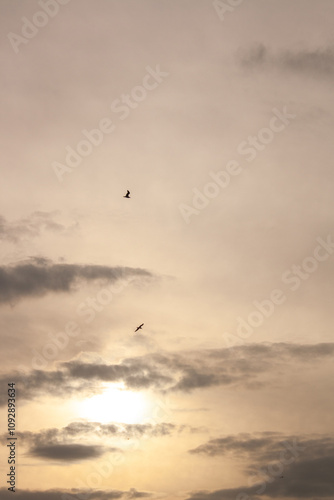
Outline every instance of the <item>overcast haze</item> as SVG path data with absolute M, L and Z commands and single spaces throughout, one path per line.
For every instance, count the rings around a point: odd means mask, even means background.
M 173 500 L 334 500 L 333 380 L 334 176 L 332 154 L 334 115 L 333 88 L 334 76 L 333 3 L 329 0 L 44 0 L 1 1 L 1 60 L 3 72 L 1 99 L 2 172 L 0 187 L 0 305 L 1 351 L 0 439 L 1 499 L 12 498 L 5 479 L 8 472 L 7 384 L 15 381 L 17 392 L 16 449 L 16 500 L 100 500 L 150 498 Z

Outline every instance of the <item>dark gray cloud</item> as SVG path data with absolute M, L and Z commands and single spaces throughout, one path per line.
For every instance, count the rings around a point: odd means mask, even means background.
M 191 494 L 188 500 L 229 500 L 238 496 L 243 500 L 247 500 L 264 496 L 272 498 L 332 498 L 334 494 L 334 476 L 332 472 L 334 464 L 334 440 L 333 436 L 313 435 L 309 436 L 301 435 L 286 435 L 275 432 L 264 432 L 266 433 L 244 434 L 212 440 L 189 452 L 202 455 L 215 456 L 228 455 L 241 460 L 243 465 L 245 459 L 249 459 L 251 462 L 246 469 L 251 485 L 230 489 L 225 489 L 208 492 L 199 491 Z
M 261 497 L 283 499 L 288 498 L 292 500 L 303 499 L 311 499 L 313 500 L 321 498 L 332 500 L 334 493 L 334 477 L 333 473 L 334 461 L 334 455 L 310 460 L 302 460 L 286 467 L 282 474 L 275 477 L 272 475 L 263 478 L 254 485 L 235 488 L 217 490 L 213 491 L 200 491 L 191 493 L 187 500 L 255 500 Z
M 22 240 L 34 238 L 40 236 L 45 231 L 67 234 L 73 233 L 78 226 L 77 222 L 72 224 L 73 225 L 66 226 L 56 220 L 58 213 L 57 211 L 52 212 L 36 211 L 27 217 L 10 222 L 6 220 L 5 216 L 0 215 L 0 240 L 8 241 L 13 243 L 17 243 Z
M 194 454 L 200 454 L 213 457 L 218 456 L 223 456 L 232 453 L 238 456 L 243 456 L 252 453 L 253 455 L 263 454 L 268 448 L 272 451 L 273 450 L 272 446 L 275 441 L 272 436 L 268 436 L 261 433 L 260 436 L 245 434 L 237 436 L 229 436 L 220 438 L 212 439 L 205 443 L 193 449 L 189 450 L 189 453 Z
M 0 266 L 0 303 L 6 303 L 15 301 L 24 297 L 38 296 L 42 296 L 50 292 L 64 292 L 68 293 L 74 291 L 76 286 L 81 282 L 86 282 L 99 281 L 105 283 L 113 283 L 118 280 L 135 276 L 144 278 L 151 277 L 151 273 L 143 269 L 124 267 L 113 267 L 97 265 L 57 264 L 42 258 L 35 258 L 30 261 L 17 264 L 13 266 Z
M 15 499 L 18 500 L 91 500 L 110 500 L 119 499 L 128 500 L 138 498 L 147 498 L 152 496 L 152 493 L 139 491 L 132 487 L 129 491 L 111 490 L 82 490 L 74 489 L 68 490 L 52 489 L 44 491 L 16 489 L 15 494 Z M 0 496 L 1 500 L 9 500 L 13 498 L 13 493 L 5 488 L 0 488 Z
M 289 71 L 295 73 L 306 74 L 317 77 L 330 77 L 334 75 L 334 47 L 326 47 L 315 50 L 302 50 L 296 51 L 286 50 L 275 53 L 263 44 L 259 44 L 247 51 L 244 51 L 240 56 L 241 65 L 246 68 L 271 69 L 275 68 L 279 70 Z
M 184 392 L 221 385 L 228 387 L 242 386 L 247 389 L 255 389 L 267 385 L 278 369 L 293 370 L 298 366 L 298 370 L 313 363 L 332 358 L 334 354 L 334 343 L 304 344 L 267 343 L 238 346 L 229 348 L 192 351 L 153 353 L 139 357 L 127 358 L 118 364 L 96 363 L 89 363 L 76 359 L 59 364 L 58 370 L 50 371 L 34 370 L 27 374 L 8 374 L 1 377 L 4 388 L 9 379 L 14 380 L 21 389 L 22 398 L 31 399 L 43 394 L 61 396 L 69 396 L 83 392 L 96 393 L 102 391 L 97 382 L 123 382 L 128 389 L 136 390 L 151 389 L 163 392 L 179 391 Z M 6 403 L 6 396 L 3 392 L 0 403 Z
M 250 488 L 247 487 L 243 488 L 233 488 L 210 491 L 206 490 L 201 490 L 196 492 L 192 492 L 186 500 L 237 500 L 235 499 L 242 500 L 256 500 L 258 497 L 250 495 Z M 244 497 L 238 496 L 244 494 Z M 255 492 L 255 489 L 252 490 Z
M 33 432 L 29 431 L 23 432 L 17 432 L 17 436 L 22 446 L 28 448 L 27 454 L 32 456 L 46 459 L 63 461 L 67 462 L 78 461 L 100 457 L 107 452 L 115 452 L 122 451 L 117 448 L 104 445 L 103 446 L 94 444 L 80 443 L 76 442 L 80 436 L 80 442 L 82 437 L 90 438 L 98 436 L 104 436 L 108 433 L 100 430 L 101 424 L 75 422 L 61 429 L 53 428 L 42 430 L 38 432 Z M 1 435 L 0 440 L 3 443 L 8 442 L 6 435 Z
M 87 364 L 76 361 L 72 361 L 62 364 L 68 371 L 71 377 L 87 380 L 100 380 L 112 382 L 122 381 L 129 389 L 139 389 L 152 388 L 164 391 L 175 391 L 190 392 L 195 389 L 210 387 L 220 385 L 230 386 L 240 384 L 249 388 L 254 388 L 254 385 L 263 383 L 264 376 L 274 371 L 276 367 L 295 362 L 315 361 L 319 358 L 331 357 L 334 353 L 334 343 L 307 345 L 280 343 L 273 344 L 268 344 L 247 345 L 230 348 L 193 351 L 154 353 L 145 356 L 134 358 L 127 358 L 117 365 L 97 364 Z
M 311 436 L 306 436 L 302 435 L 298 436 L 285 434 L 278 432 L 262 432 L 259 433 L 231 435 L 209 440 L 209 441 L 189 451 L 190 453 L 195 454 L 205 455 L 213 457 L 220 456 L 232 456 L 236 458 L 250 458 L 258 462 L 271 461 L 277 460 L 282 450 L 289 449 L 294 449 L 303 452 L 303 457 L 308 456 L 311 458 L 324 456 L 334 454 L 334 438 L 329 436 L 321 436 L 317 435 Z
M 276 479 L 267 485 L 266 491 L 266 495 L 270 497 L 275 497 L 279 496 L 286 497 L 309 498 L 316 497 L 333 498 L 334 494 L 334 454 L 330 456 L 313 459 L 303 460 L 292 464 L 284 474 L 283 481 Z
M 29 454 L 36 457 L 64 461 L 75 461 L 88 459 L 97 458 L 104 454 L 108 450 L 104 447 L 95 445 L 73 444 L 51 444 L 49 445 L 42 445 L 33 447 L 29 450 Z M 116 449 L 111 450 L 116 452 Z
M 20 387 L 23 392 L 21 394 L 21 399 L 31 400 L 43 394 L 58 396 L 65 396 L 67 392 L 69 396 L 86 391 L 89 391 L 90 387 L 89 381 L 82 380 L 75 383 L 69 379 L 66 373 L 60 370 L 49 371 L 33 370 L 31 372 L 26 374 L 18 373 L 2 376 L 0 379 L 3 387 L 7 387 L 8 380 L 14 380 L 18 387 Z M 0 405 L 7 403 L 7 391 L 1 391 L 0 401 Z

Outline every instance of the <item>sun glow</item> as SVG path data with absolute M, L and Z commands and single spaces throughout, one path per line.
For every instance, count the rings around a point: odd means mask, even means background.
M 119 386 L 113 385 L 107 387 L 103 393 L 84 400 L 80 405 L 79 412 L 81 417 L 90 420 L 105 423 L 113 421 L 131 424 L 136 423 L 142 423 L 147 417 L 150 405 L 148 399 L 141 393 L 123 389 Z

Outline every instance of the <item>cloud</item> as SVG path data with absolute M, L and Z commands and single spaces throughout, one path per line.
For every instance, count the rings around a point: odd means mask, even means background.
M 71 233 L 78 227 L 77 223 L 67 226 L 56 221 L 56 216 L 60 213 L 57 211 L 50 212 L 40 211 L 36 211 L 27 217 L 10 222 L 5 219 L 1 214 L 0 217 L 0 240 L 7 241 L 13 243 L 17 243 L 22 240 L 34 238 L 39 236 L 46 231 L 67 234 Z
M 191 493 L 187 500 L 253 500 L 264 497 L 282 499 L 286 498 L 293 499 L 314 499 L 315 497 L 329 499 L 333 498 L 334 492 L 334 478 L 333 474 L 334 460 L 334 455 L 326 457 L 309 460 L 303 460 L 299 462 L 295 462 L 284 471 L 283 476 L 264 478 L 255 485 L 242 487 L 209 491 L 199 491 Z
M 75 360 L 63 364 L 71 377 L 87 380 L 99 380 L 107 382 L 123 382 L 127 388 L 136 390 L 141 389 L 151 388 L 163 391 L 173 391 L 190 392 L 195 389 L 206 388 L 221 385 L 227 386 L 240 385 L 251 389 L 258 384 L 265 383 L 265 376 L 273 372 L 275 368 L 293 362 L 304 362 L 334 356 L 334 343 L 307 345 L 281 343 L 273 344 L 267 344 L 247 345 L 230 348 L 178 352 L 152 353 L 145 356 L 134 358 L 128 358 L 116 365 L 83 363 Z
M 50 292 L 59 293 L 59 292 L 68 293 L 73 292 L 78 284 L 82 282 L 100 281 L 106 283 L 113 283 L 118 280 L 136 276 L 145 278 L 153 276 L 151 273 L 143 269 L 124 267 L 113 267 L 97 265 L 59 264 L 55 264 L 46 259 L 40 258 L 34 258 L 25 263 L 20 263 L 13 266 L 0 266 L 0 303 L 6 303 L 27 297 L 42 296 Z
M 58 396 L 65 396 L 68 391 L 68 396 L 90 390 L 90 386 L 89 382 L 84 380 L 78 381 L 69 380 L 65 372 L 58 370 L 50 371 L 34 370 L 29 373 L 25 374 L 20 373 L 2 376 L 0 380 L 6 386 L 8 378 L 14 376 L 17 387 L 19 387 L 25 391 L 24 398 L 26 400 L 32 400 L 37 396 L 43 394 Z M 2 391 L 0 398 L 0 405 L 6 404 L 8 395 Z M 14 381 L 13 377 L 9 379 Z
M 122 453 L 122 449 L 106 445 L 107 440 L 115 438 L 120 439 L 139 439 L 144 437 L 148 437 L 152 438 L 169 436 L 176 432 L 180 433 L 185 431 L 192 432 L 198 432 L 200 429 L 187 425 L 176 425 L 171 423 L 147 424 L 139 424 L 113 423 L 103 424 L 98 422 L 81 421 L 77 422 L 73 422 L 60 429 L 55 428 L 45 429 L 38 432 L 26 431 L 17 431 L 15 436 L 19 439 L 21 447 L 28 448 L 27 455 L 43 459 L 65 462 L 76 462 L 84 460 L 98 458 L 107 453 Z M 88 440 L 92 440 L 96 441 L 97 438 L 103 442 L 103 445 L 91 444 L 82 444 L 82 441 Z M 8 435 L 3 433 L 0 437 L 0 443 L 4 444 L 8 443 Z M 78 445 L 77 441 L 81 441 Z
M 93 458 L 97 458 L 104 454 L 108 450 L 104 447 L 95 445 L 73 444 L 51 444 L 49 445 L 42 445 L 34 447 L 29 450 L 29 454 L 36 457 L 56 460 L 65 461 L 74 461 L 89 459 Z M 111 450 L 116 452 L 116 449 Z
M 295 51 L 287 50 L 274 53 L 263 44 L 259 44 L 241 54 L 239 60 L 242 66 L 248 69 L 274 69 L 274 68 L 299 74 L 307 74 L 316 77 L 331 77 L 334 73 L 334 47 L 321 48 L 314 50 L 303 50 Z
M 127 491 L 113 490 L 82 490 L 74 489 L 68 490 L 52 489 L 44 491 L 19 489 L 15 491 L 15 500 L 79 500 L 112 500 L 116 499 L 127 500 L 138 498 L 144 498 L 153 497 L 152 493 L 139 491 L 134 488 L 131 488 Z M 5 488 L 0 488 L 0 498 L 3 500 L 12 500 L 13 496 L 13 493 Z
M 266 493 L 269 497 L 276 497 L 280 495 L 284 497 L 308 498 L 317 496 L 320 497 L 333 497 L 334 493 L 334 477 L 333 473 L 334 467 L 334 454 L 331 456 L 317 458 L 294 463 L 287 471 L 284 475 L 284 482 L 277 479 L 267 486 Z
M 93 437 L 97 435 L 102 436 L 102 432 L 97 432 L 102 424 L 75 422 L 61 429 L 53 428 L 42 430 L 38 432 L 33 432 L 29 431 L 23 432 L 17 432 L 17 436 L 22 446 L 24 447 L 28 446 L 28 455 L 45 459 L 72 462 L 101 457 L 105 452 L 120 452 L 119 448 L 111 447 L 105 445 L 101 445 L 82 443 L 78 444 L 75 440 L 79 437 Z M 4 433 L 0 438 L 0 442 L 4 443 L 9 441 Z
M 233 436 L 229 436 L 221 438 L 212 439 L 205 443 L 193 449 L 189 450 L 189 453 L 205 455 L 212 457 L 218 456 L 222 456 L 233 453 L 239 456 L 247 455 L 251 453 L 254 455 L 263 452 L 273 445 L 273 438 L 265 435 L 265 434 L 257 437 L 252 435 L 252 437 L 248 434 L 243 434 L 237 437 Z
M 264 344 L 252 344 L 228 348 L 192 351 L 153 353 L 138 357 L 128 358 L 117 364 L 108 364 L 102 361 L 89 363 L 76 359 L 58 364 L 58 369 L 53 371 L 33 370 L 29 373 L 6 374 L 1 377 L 0 382 L 4 388 L 9 380 L 14 380 L 21 389 L 22 397 L 29 400 L 41 395 L 69 397 L 81 393 L 92 395 L 103 390 L 102 384 L 108 382 L 123 383 L 127 389 L 136 390 L 151 389 L 162 392 L 190 392 L 194 390 L 218 386 L 232 387 L 241 386 L 246 389 L 256 389 L 267 385 L 279 369 L 302 369 L 302 363 L 314 363 L 334 357 L 334 343 L 304 344 L 266 343 Z M 6 404 L 6 395 L 2 393 L 0 404 Z
M 101 436 L 108 436 L 113 435 L 118 437 L 131 438 L 139 438 L 144 436 L 153 437 L 157 437 L 168 436 L 178 429 L 179 431 L 181 427 L 171 423 L 160 423 L 155 425 L 151 424 L 101 424 L 94 424 L 98 426 L 95 431 L 97 431 Z
M 242 459 L 243 463 L 245 459 L 251 459 L 252 463 L 247 466 L 246 471 L 248 473 L 251 485 L 230 489 L 224 489 L 212 491 L 201 491 L 192 493 L 187 500 L 228 500 L 239 497 L 246 500 L 263 496 L 273 498 L 311 498 L 316 496 L 325 498 L 334 496 L 334 477 L 332 473 L 334 464 L 334 440 L 333 436 L 313 435 L 286 435 L 276 432 L 265 432 L 252 434 L 243 434 L 212 440 L 189 452 L 195 454 L 203 454 L 207 456 L 224 456 L 228 454 L 234 458 Z
M 170 435 L 175 431 L 182 432 L 187 427 L 183 426 L 177 426 L 171 423 L 160 423 L 155 425 L 151 424 L 137 424 L 113 423 L 103 424 L 99 422 L 82 422 L 73 422 L 60 429 L 54 428 L 42 430 L 38 432 L 33 432 L 29 431 L 23 432 L 16 432 L 16 434 L 22 444 L 28 444 L 34 448 L 42 448 L 46 446 L 53 445 L 66 442 L 74 439 L 86 437 L 112 438 L 116 437 L 126 439 L 131 438 L 139 438 L 145 436 L 154 437 L 158 437 Z M 6 435 L 2 435 L 0 441 L 5 442 L 7 438 Z M 190 430 L 192 430 L 192 426 L 187 426 Z
M 203 490 L 191 493 L 189 497 L 185 500 L 236 500 L 237 498 L 241 500 L 256 500 L 255 497 L 248 497 L 249 492 L 249 488 L 245 488 L 234 488 L 218 490 L 213 491 Z M 244 497 L 237 497 L 242 494 L 244 494 Z
M 120 439 L 139 439 L 145 437 L 152 438 L 170 436 L 175 432 L 180 433 L 185 431 L 192 432 L 198 432 L 199 429 L 186 425 L 177 425 L 170 423 L 160 423 L 155 425 L 149 424 L 128 424 L 112 423 L 104 424 L 97 422 L 90 422 L 73 422 L 66 426 L 60 429 L 55 428 L 45 429 L 38 432 L 24 431 L 26 432 L 16 432 L 16 436 L 20 441 L 22 447 L 28 447 L 27 454 L 31 456 L 46 459 L 68 462 L 97 458 L 108 452 L 122 452 L 119 448 L 108 446 L 106 444 L 107 440 L 115 438 Z M 104 446 L 93 444 L 82 444 L 82 440 L 92 440 L 96 441 L 96 438 L 102 440 Z M 4 444 L 8 442 L 6 433 L 0 436 L 0 442 Z M 76 443 L 80 440 L 80 444 Z
M 307 436 L 301 435 L 299 436 L 283 434 L 279 432 L 263 432 L 251 434 L 245 433 L 235 435 L 231 435 L 210 440 L 194 449 L 188 451 L 193 454 L 206 455 L 212 457 L 229 455 L 240 459 L 250 458 L 258 462 L 271 461 L 277 460 L 282 450 L 290 448 L 303 451 L 303 456 L 308 456 L 311 458 L 324 456 L 334 454 L 334 438 L 327 436 Z

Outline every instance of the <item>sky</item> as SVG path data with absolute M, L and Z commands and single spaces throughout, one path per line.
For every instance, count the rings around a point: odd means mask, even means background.
M 334 75 L 333 2 L 329 0 L 36 0 L 2 0 L 1 37 L 1 125 L 2 153 L 0 193 L 0 339 L 1 343 L 0 394 L 0 498 L 23 500 L 157 500 L 334 500 L 333 375 L 334 344 L 333 339 L 334 218 L 332 148 L 334 113 L 332 90 Z M 9 435 L 8 415 L 13 415 L 8 383 L 15 387 L 15 432 Z

